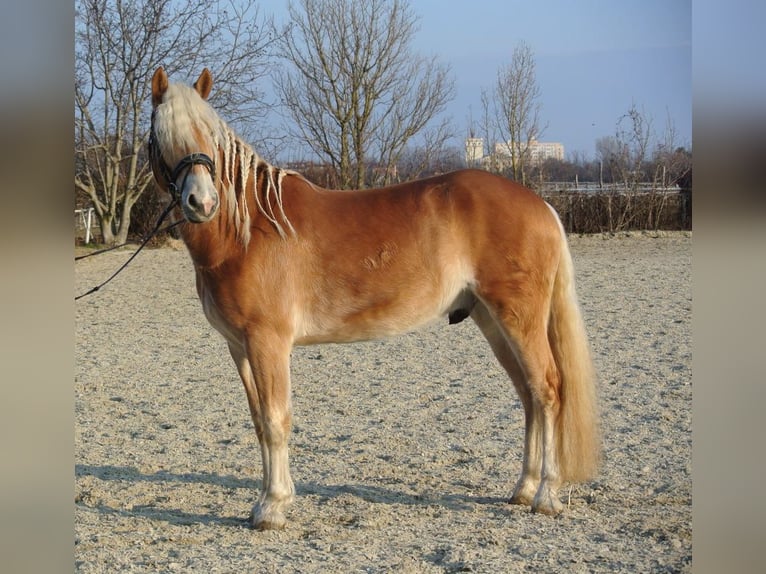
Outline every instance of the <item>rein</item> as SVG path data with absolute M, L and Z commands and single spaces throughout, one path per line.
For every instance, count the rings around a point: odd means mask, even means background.
M 98 250 L 78 256 L 75 256 L 74 260 L 77 261 L 119 249 L 128 245 L 137 244 L 141 243 L 138 241 L 127 241 L 127 242 Z M 150 232 L 149 239 L 162 233 L 166 232 L 184 222 L 180 220 L 176 222 L 163 227 L 155 232 Z M 162 219 L 165 216 L 161 215 Z
M 78 300 L 97 291 L 112 280 L 132 261 L 151 239 L 161 232 L 166 231 L 184 222 L 183 219 L 160 229 L 162 223 L 174 207 L 181 203 L 181 192 L 184 188 L 191 169 L 195 165 L 204 165 L 208 170 L 213 180 L 215 180 L 215 166 L 213 160 L 207 155 L 203 153 L 192 153 L 182 158 L 172 171 L 157 153 L 155 141 L 154 130 L 150 131 L 149 146 L 149 154 L 152 161 L 157 160 L 158 166 L 168 184 L 168 192 L 172 195 L 172 200 L 159 218 L 154 228 L 141 242 L 138 248 L 125 263 L 121 266 L 107 279 L 90 290 L 75 297 Z M 75 261 L 92 256 L 104 253 L 124 246 L 132 242 L 125 243 L 81 256 L 75 257 Z M 185 169 L 186 171 L 180 188 L 175 183 Z
M 125 263 L 118 268 L 112 275 L 100 284 L 77 296 L 73 299 L 78 300 L 99 290 L 117 276 L 120 272 L 124 270 L 127 266 L 140 252 L 150 240 L 161 232 L 167 231 L 185 221 L 183 219 L 164 227 L 160 229 L 161 224 L 178 202 L 174 195 L 174 198 L 160 216 L 154 228 L 141 242 L 138 248 Z M 121 245 L 115 246 L 84 255 L 75 257 L 75 261 L 95 255 L 101 254 L 127 245 L 132 242 L 128 242 Z

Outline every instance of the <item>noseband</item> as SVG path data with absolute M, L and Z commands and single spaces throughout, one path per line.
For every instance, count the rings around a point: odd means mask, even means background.
M 196 152 L 185 156 L 180 160 L 175 167 L 171 170 L 162 157 L 156 142 L 153 126 L 152 127 L 148 143 L 150 160 L 154 164 L 156 164 L 163 177 L 168 183 L 168 191 L 176 201 L 180 201 L 181 191 L 184 187 L 192 166 L 197 165 L 202 165 L 207 168 L 213 180 L 215 180 L 215 166 L 211 157 L 203 153 Z M 180 188 L 175 183 L 183 171 L 188 169 Z
M 186 174 L 179 190 L 175 183 L 180 175 L 185 169 L 190 168 L 195 165 L 202 165 L 207 168 L 213 180 L 215 180 L 215 168 L 213 160 L 207 155 L 202 153 L 193 153 L 183 157 L 172 171 L 168 185 L 168 190 L 175 198 L 180 200 L 180 194 L 186 183 L 186 179 L 190 173 L 190 169 Z

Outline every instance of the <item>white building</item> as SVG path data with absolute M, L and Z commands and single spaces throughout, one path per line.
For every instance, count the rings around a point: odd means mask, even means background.
M 465 160 L 467 165 L 474 165 L 480 163 L 484 155 L 484 138 L 470 137 L 465 140 Z
M 499 142 L 494 144 L 492 156 L 484 157 L 484 138 L 470 137 L 465 139 L 465 160 L 467 165 L 485 165 L 492 161 L 498 166 L 503 166 L 508 163 L 511 156 L 511 142 Z M 527 165 L 537 165 L 548 159 L 564 160 L 564 145 L 558 142 L 540 142 L 534 139 L 529 142 L 527 149 Z
M 527 147 L 528 159 L 530 165 L 536 165 L 548 159 L 564 160 L 564 145 L 558 142 L 542 142 L 532 139 Z M 511 157 L 511 141 L 508 142 L 495 143 L 494 151 L 497 156 L 504 157 Z

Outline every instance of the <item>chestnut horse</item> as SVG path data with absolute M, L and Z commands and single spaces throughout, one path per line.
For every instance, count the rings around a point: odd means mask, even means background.
M 507 179 L 479 170 L 464 170 L 380 189 L 338 192 L 320 188 L 297 173 L 269 165 L 222 120 L 207 101 L 213 77 L 206 68 L 192 87 L 171 83 L 161 67 L 152 78 L 152 122 L 149 152 L 157 185 L 173 193 L 186 221 L 180 229 L 195 268 L 197 290 L 207 320 L 223 335 L 243 383 L 260 446 L 263 469 L 262 491 L 251 513 L 252 526 L 262 529 L 285 527 L 284 509 L 295 497 L 288 462 L 288 438 L 291 428 L 291 390 L 289 359 L 293 345 L 369 340 L 409 331 L 440 317 L 455 323 L 469 316 L 475 321 L 516 388 L 525 412 L 524 462 L 510 502 L 531 506 L 534 511 L 555 515 L 564 509 L 557 492 L 564 481 L 585 481 L 596 472 L 600 453 L 593 372 L 588 343 L 575 294 L 573 266 L 564 231 L 554 210 L 531 191 Z

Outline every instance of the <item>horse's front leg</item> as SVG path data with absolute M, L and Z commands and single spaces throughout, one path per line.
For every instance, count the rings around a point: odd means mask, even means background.
M 253 527 L 260 529 L 280 529 L 285 527 L 286 521 L 283 511 L 294 499 L 294 486 L 289 472 L 288 449 L 288 440 L 291 428 L 291 395 L 289 369 L 290 344 L 278 336 L 259 335 L 248 337 L 245 349 L 231 343 L 229 347 L 243 382 L 256 432 L 260 444 L 263 469 L 262 491 L 257 503 L 253 507 L 250 518 Z

